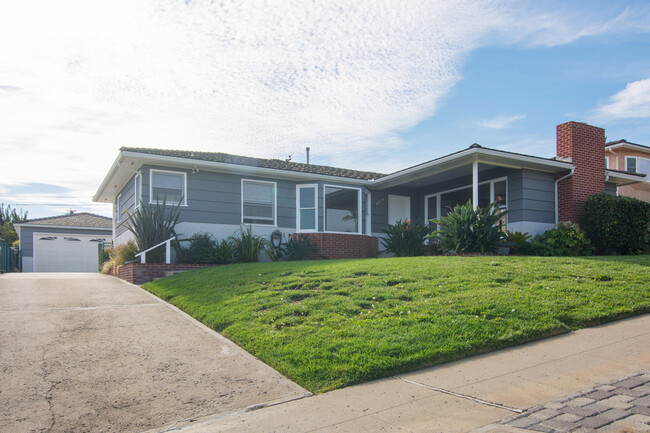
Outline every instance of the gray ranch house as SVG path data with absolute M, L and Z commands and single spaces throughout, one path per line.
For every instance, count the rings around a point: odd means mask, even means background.
M 126 228 L 127 215 L 142 203 L 151 204 L 165 200 L 180 204 L 180 217 L 176 232 L 188 237 L 195 233 L 209 232 L 219 239 L 233 235 L 242 224 L 250 224 L 256 234 L 268 236 L 277 229 L 285 233 L 308 233 L 325 258 L 373 257 L 378 253 L 378 239 L 388 224 L 407 219 L 425 221 L 446 215 L 453 206 L 471 200 L 477 207 L 496 201 L 509 211 L 506 222 L 507 230 L 541 234 L 561 221 L 578 221 L 585 201 L 589 195 L 606 192 L 616 194 L 616 187 L 643 181 L 644 176 L 605 168 L 605 135 L 603 129 L 577 122 L 568 122 L 557 127 L 557 156 L 551 159 L 487 148 L 475 144 L 466 149 L 389 174 L 385 174 L 278 160 L 247 157 L 215 152 L 200 152 L 123 147 L 92 201 L 114 204 L 113 236 L 116 245 L 132 237 Z

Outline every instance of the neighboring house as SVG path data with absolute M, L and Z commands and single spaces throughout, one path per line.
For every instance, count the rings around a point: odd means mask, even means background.
M 34 219 L 14 224 L 19 237 L 20 249 L 22 256 L 22 272 L 98 272 L 99 242 L 111 242 L 112 234 L 112 219 L 89 213 L 72 213 L 53 217 Z
M 550 159 L 486 148 L 475 144 L 464 150 L 389 174 L 383 174 L 277 160 L 245 157 L 219 153 L 166 150 L 123 147 L 93 199 L 97 202 L 113 203 L 115 219 L 114 241 L 118 244 L 131 237 L 125 226 L 127 214 L 141 203 L 149 204 L 163 201 L 180 203 L 180 217 L 176 232 L 187 237 L 200 232 L 211 232 L 218 238 L 230 236 L 243 224 L 251 224 L 255 233 L 268 236 L 274 231 L 307 233 L 320 248 L 320 254 L 328 258 L 369 257 L 377 254 L 377 239 L 389 223 L 407 219 L 425 221 L 445 215 L 452 206 L 469 201 L 482 207 L 495 200 L 509 210 L 506 223 L 508 230 L 538 234 L 550 229 L 559 221 L 579 221 L 586 197 L 607 191 L 613 194 L 617 187 L 643 181 L 643 176 L 604 169 L 605 130 L 581 123 L 569 122 L 558 126 L 558 158 Z
M 611 169 L 633 173 L 645 174 L 646 178 L 644 182 L 618 187 L 618 195 L 632 197 L 648 202 L 650 202 L 650 147 L 628 142 L 625 139 L 612 142 L 608 142 L 605 147 L 605 156 L 606 166 Z

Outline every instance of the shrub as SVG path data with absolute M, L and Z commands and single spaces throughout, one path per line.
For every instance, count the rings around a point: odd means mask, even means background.
M 575 223 L 560 223 L 557 227 L 547 231 L 540 235 L 535 236 L 531 242 L 530 248 L 533 255 L 548 256 L 569 256 L 592 255 L 594 250 L 584 231 Z
M 425 242 L 430 232 L 428 228 L 420 224 L 419 221 L 412 223 L 408 219 L 405 221 L 399 221 L 394 224 L 390 224 L 383 231 L 387 236 L 381 242 L 387 252 L 392 253 L 398 257 L 420 256 L 425 253 Z
M 282 243 L 278 252 L 278 257 L 290 261 L 306 260 L 310 253 L 317 251 L 317 247 L 311 243 L 311 240 L 307 234 L 299 234 L 295 233 L 288 236 L 288 240 Z
M 475 210 L 469 200 L 465 205 L 456 205 L 448 215 L 438 220 L 430 220 L 441 228 L 428 237 L 439 236 L 441 247 L 446 251 L 453 251 L 457 253 L 495 253 L 500 245 L 503 234 L 500 229 L 501 218 L 508 212 L 498 207 L 497 202 L 493 202 L 486 208 L 477 207 Z
M 140 251 L 146 250 L 175 236 L 175 225 L 177 224 L 180 212 L 180 204 L 168 208 L 164 200 L 162 204 L 157 203 L 153 206 L 141 203 L 138 209 L 132 214 L 127 211 L 128 221 L 127 229 L 133 233 L 137 245 Z M 146 253 L 146 259 L 147 263 L 159 263 L 164 261 L 165 255 L 163 246 Z
M 526 254 L 529 249 L 529 244 L 527 241 L 533 237 L 529 233 L 525 233 L 518 231 L 514 232 L 506 230 L 504 237 L 504 245 L 510 247 L 511 251 L 516 254 Z
M 128 262 L 132 262 L 136 260 L 135 255 L 139 250 L 137 244 L 132 240 L 131 240 L 112 248 L 105 250 L 108 255 L 108 260 L 104 262 L 101 271 L 105 274 L 110 274 L 117 266 L 121 266 Z
M 212 235 L 208 233 L 202 233 L 200 234 L 194 234 L 189 240 L 189 247 L 183 248 L 179 243 L 175 243 L 177 257 L 181 263 L 216 264 L 229 264 L 234 262 L 234 246 L 231 240 L 227 239 L 219 241 L 215 241 Z
M 584 209 L 582 225 L 588 237 L 596 248 L 602 253 L 607 249 L 613 249 L 619 254 L 626 254 L 639 252 L 645 250 L 647 246 L 646 241 L 650 223 L 650 204 L 633 198 L 600 194 L 589 197 Z
M 270 243 L 265 239 L 259 236 L 252 234 L 252 230 L 250 225 L 246 226 L 242 225 L 238 234 L 229 238 L 233 244 L 235 258 L 237 262 L 245 263 L 250 262 L 255 262 L 259 261 L 259 254 L 269 248 Z

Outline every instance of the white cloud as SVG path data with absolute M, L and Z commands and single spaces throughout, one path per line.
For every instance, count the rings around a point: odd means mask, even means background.
M 492 129 L 503 129 L 511 127 L 514 122 L 525 119 L 527 117 L 523 114 L 519 114 L 515 115 L 502 115 L 496 116 L 492 118 L 483 120 L 479 122 L 479 126 Z
M 619 119 L 650 118 L 650 78 L 628 83 L 625 88 L 614 95 L 610 98 L 609 102 L 595 109 L 593 114 L 596 118 L 606 120 Z
M 533 3 L 467 0 L 452 2 L 417 0 L 405 4 L 391 1 L 322 2 L 288 1 L 281 2 L 235 1 L 116 0 L 100 2 L 84 0 L 41 1 L 37 2 L 2 2 L 0 10 L 0 58 L 0 150 L 3 157 L 3 183 L 47 182 L 75 190 L 74 197 L 91 197 L 122 145 L 216 151 L 271 157 L 293 156 L 300 161 L 306 146 L 312 146 L 312 161 L 374 170 L 372 158 L 351 159 L 349 155 L 384 154 L 403 145 L 398 134 L 435 114 L 450 89 L 461 79 L 460 69 L 466 56 L 478 46 L 495 43 L 553 45 L 616 28 L 608 16 L 573 21 L 559 3 L 548 7 L 552 12 L 533 10 Z M 377 163 L 387 172 L 387 157 Z M 618 14 L 615 23 L 630 18 Z M 395 169 L 404 165 L 394 158 Z

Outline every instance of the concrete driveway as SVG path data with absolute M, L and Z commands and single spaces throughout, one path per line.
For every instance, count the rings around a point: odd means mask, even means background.
M 0 431 L 23 432 L 106 432 L 110 431 L 133 432 L 154 429 L 163 430 L 188 424 L 205 417 L 213 418 L 241 412 L 253 406 L 283 402 L 309 395 L 306 391 L 230 342 L 177 310 L 140 289 L 112 277 L 96 274 L 41 274 L 0 274 Z

